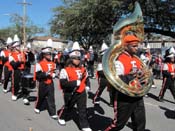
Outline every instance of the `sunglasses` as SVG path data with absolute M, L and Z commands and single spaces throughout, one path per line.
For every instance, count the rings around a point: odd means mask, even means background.
M 45 55 L 51 55 L 51 53 L 45 53 Z
M 72 59 L 79 60 L 80 60 L 80 57 L 76 56 L 73 56 Z

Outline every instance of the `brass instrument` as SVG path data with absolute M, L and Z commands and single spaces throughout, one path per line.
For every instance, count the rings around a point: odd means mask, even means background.
M 113 45 L 107 50 L 103 56 L 102 61 L 103 70 L 106 77 L 112 86 L 118 90 L 119 91 L 129 96 L 135 97 L 139 97 L 143 96 L 148 93 L 149 90 L 152 84 L 152 74 L 150 71 L 141 60 L 137 57 L 141 62 L 142 70 L 144 72 L 144 76 L 142 77 L 140 81 L 141 85 L 137 86 L 132 86 L 134 85 L 124 83 L 116 74 L 115 66 L 114 64 L 117 58 L 124 50 L 124 46 L 122 42 L 123 39 L 125 35 L 126 35 L 129 33 L 134 33 L 142 42 L 144 38 L 144 28 L 142 12 L 140 6 L 138 2 L 135 2 L 135 7 L 134 11 L 131 15 L 124 19 L 119 20 L 114 26 L 113 31 Z M 134 79 L 133 83 L 135 81 Z

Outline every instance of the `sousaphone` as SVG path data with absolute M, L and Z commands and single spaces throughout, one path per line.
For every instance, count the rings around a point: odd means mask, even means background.
M 124 50 L 124 46 L 122 42 L 123 39 L 125 35 L 129 34 L 127 33 L 132 33 L 136 35 L 142 42 L 144 38 L 144 28 L 142 12 L 140 6 L 138 2 L 135 2 L 135 7 L 134 11 L 131 15 L 124 19 L 119 20 L 114 26 L 113 31 L 113 43 L 111 47 L 107 50 L 103 56 L 102 61 L 103 70 L 106 77 L 112 86 L 118 90 L 119 91 L 129 96 L 134 97 L 140 97 L 145 95 L 146 94 L 147 94 L 151 87 L 152 83 L 152 74 L 146 65 L 137 57 L 141 62 L 142 63 L 141 67 L 142 72 L 144 72 L 144 75 L 140 80 L 141 85 L 137 86 L 137 85 L 132 86 L 132 85 L 124 83 L 119 77 L 119 76 L 116 75 L 115 64 L 114 64 L 117 58 Z

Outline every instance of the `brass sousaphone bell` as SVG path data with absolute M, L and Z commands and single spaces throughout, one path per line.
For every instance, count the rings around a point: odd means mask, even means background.
M 138 2 L 135 2 L 135 7 L 134 11 L 131 15 L 124 19 L 119 20 L 114 26 L 113 31 L 113 43 L 111 47 L 107 50 L 103 56 L 102 61 L 103 70 L 106 77 L 112 86 L 118 90 L 119 91 L 129 96 L 134 97 L 139 97 L 143 96 L 148 93 L 149 89 L 151 88 L 152 82 L 152 74 L 146 65 L 137 57 L 141 62 L 142 64 L 142 68 L 141 68 L 144 73 L 144 75 L 141 79 L 140 81 L 145 81 L 140 83 L 142 84 L 138 86 L 132 86 L 123 82 L 119 77 L 119 76 L 116 75 L 115 64 L 114 64 L 117 58 L 124 50 L 124 46 L 122 43 L 122 41 L 125 35 L 126 35 L 129 33 L 134 33 L 142 42 L 144 38 L 144 28 L 142 12 L 140 6 Z

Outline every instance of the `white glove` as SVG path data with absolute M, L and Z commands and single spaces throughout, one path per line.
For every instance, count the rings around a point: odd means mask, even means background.
M 52 78 L 55 78 L 56 76 L 56 74 L 54 72 L 52 75 Z
M 85 87 L 85 88 L 88 93 L 90 91 L 90 87 L 88 86 Z
M 46 76 L 49 76 L 50 74 L 50 72 L 46 72 Z
M 81 82 L 80 80 L 77 80 L 77 86 L 80 86 Z

